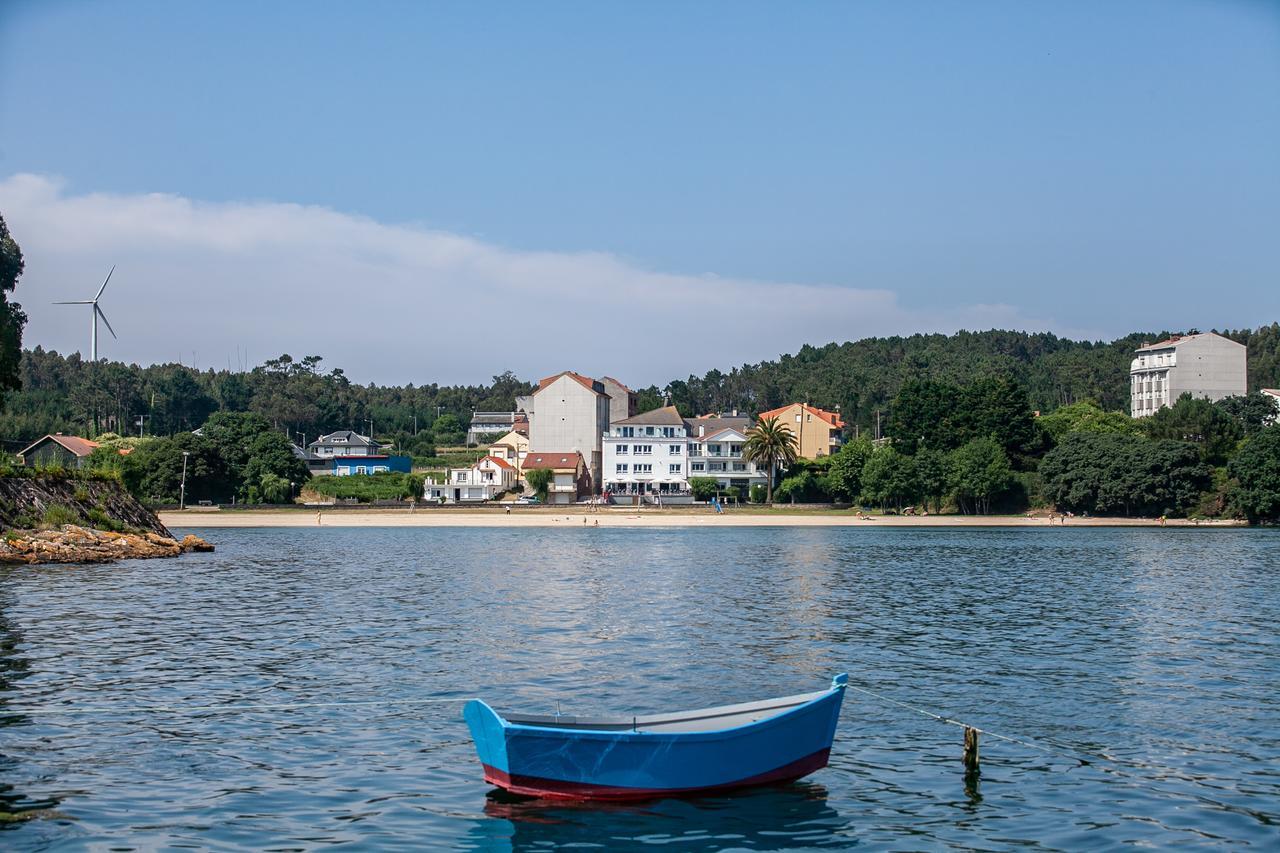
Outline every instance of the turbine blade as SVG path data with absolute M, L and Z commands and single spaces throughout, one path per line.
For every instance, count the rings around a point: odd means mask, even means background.
M 107 276 L 93 300 L 95 303 L 100 298 L 115 269 L 115 265 L 113 265 Z
M 95 304 L 91 301 L 62 301 L 53 303 L 51 304 L 62 305 L 89 304 Z
M 118 337 L 114 331 L 102 310 L 95 304 L 94 309 L 97 314 L 102 320 L 115 339 L 119 340 Z

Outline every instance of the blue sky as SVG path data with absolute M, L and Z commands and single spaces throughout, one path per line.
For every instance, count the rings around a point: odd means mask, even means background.
M 1140 2 L 974 2 L 453 4 L 8 2 L 0 5 L 0 210 L 28 254 L 30 269 L 17 294 L 31 315 L 27 344 L 82 349 L 85 319 L 46 302 L 77 297 L 119 263 L 108 313 L 122 340 L 102 345 L 106 355 L 140 361 L 171 360 L 186 350 L 200 366 L 224 366 L 229 353 L 319 352 L 363 380 L 469 382 L 509 367 L 526 376 L 570 368 L 648 383 L 865 335 L 1005 326 L 1104 338 L 1132 331 L 1258 325 L 1280 319 L 1280 3 L 1219 0 Z M 378 332 L 369 318 L 317 343 L 313 332 L 353 290 L 395 310 Z M 501 345 L 476 346 L 481 311 L 501 319 Z M 158 330 L 195 311 L 202 322 L 177 332 Z M 241 298 L 257 299 L 272 316 L 245 317 Z M 232 239 L 256 227 L 289 239 Z M 573 333 L 549 333 L 569 313 Z

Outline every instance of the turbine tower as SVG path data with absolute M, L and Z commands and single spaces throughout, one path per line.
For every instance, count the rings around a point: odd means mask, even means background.
M 91 346 L 90 351 L 91 361 L 98 362 L 98 352 L 97 345 L 98 335 L 97 322 L 100 317 L 114 338 L 119 339 L 98 304 L 100 298 L 114 272 L 114 264 L 93 300 L 57 302 L 53 304 L 72 305 L 92 305 L 91 320 Z

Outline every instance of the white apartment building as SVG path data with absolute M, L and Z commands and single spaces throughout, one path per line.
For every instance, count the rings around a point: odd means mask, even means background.
M 529 455 L 541 452 L 556 454 L 577 452 L 582 455 L 590 480 L 588 491 L 599 492 L 602 481 L 602 436 L 609 431 L 610 398 L 602 382 L 568 371 L 553 376 L 542 379 L 533 395 L 532 406 L 528 409 L 530 429 Z
M 692 428 L 688 446 L 689 464 L 689 477 L 709 477 L 717 480 L 721 488 L 737 487 L 744 501 L 748 496 L 750 487 L 754 485 L 766 485 L 767 473 L 753 462 L 748 461 L 743 454 L 747 430 L 746 419 L 701 418 L 688 422 Z M 723 427 L 721 423 L 733 423 Z
M 1131 415 L 1135 418 L 1149 416 L 1162 407 L 1171 406 L 1183 393 L 1190 393 L 1193 397 L 1217 400 L 1225 397 L 1245 394 L 1247 389 L 1247 368 L 1246 347 L 1214 333 L 1199 333 L 1183 336 L 1175 335 L 1166 340 L 1138 348 L 1131 363 Z
M 614 422 L 602 439 L 604 491 L 608 493 L 613 503 L 690 503 L 692 499 L 688 483 L 687 426 L 674 406 L 668 406 Z

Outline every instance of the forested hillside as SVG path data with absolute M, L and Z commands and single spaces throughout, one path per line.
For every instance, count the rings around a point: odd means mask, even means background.
M 430 429 L 439 415 L 452 415 L 464 425 L 473 410 L 511 410 L 516 396 L 530 392 L 532 385 L 507 371 L 487 386 L 363 386 L 351 382 L 340 369 L 324 369 L 318 355 L 296 360 L 286 355 L 246 372 L 198 371 L 175 363 L 143 367 L 115 362 L 88 363 L 75 354 L 66 357 L 37 348 L 23 352 L 20 370 L 22 389 L 7 396 L 0 418 L 0 435 L 9 451 L 48 432 L 137 434 L 139 416 L 146 434 L 167 435 L 201 426 L 214 411 L 256 412 L 297 440 L 340 428 L 372 429 L 380 436 Z M 877 410 L 887 419 L 889 404 L 909 379 L 929 379 L 964 387 L 980 377 L 1009 378 L 1025 388 L 1032 408 L 1046 412 L 1080 400 L 1094 400 L 1108 410 L 1128 410 L 1128 365 L 1135 346 L 1164 337 L 1166 332 L 1137 333 L 1109 343 L 1078 342 L 1051 335 L 996 331 L 880 338 L 801 349 L 796 355 L 671 382 L 664 388 L 640 389 L 642 409 L 658 405 L 665 394 L 687 415 L 736 409 L 754 413 L 797 400 L 828 408 L 840 406 L 846 421 L 865 430 L 875 424 Z M 1249 389 L 1280 386 L 1280 324 L 1224 333 L 1249 347 Z M 565 369 L 591 370 L 591 364 L 564 365 Z

